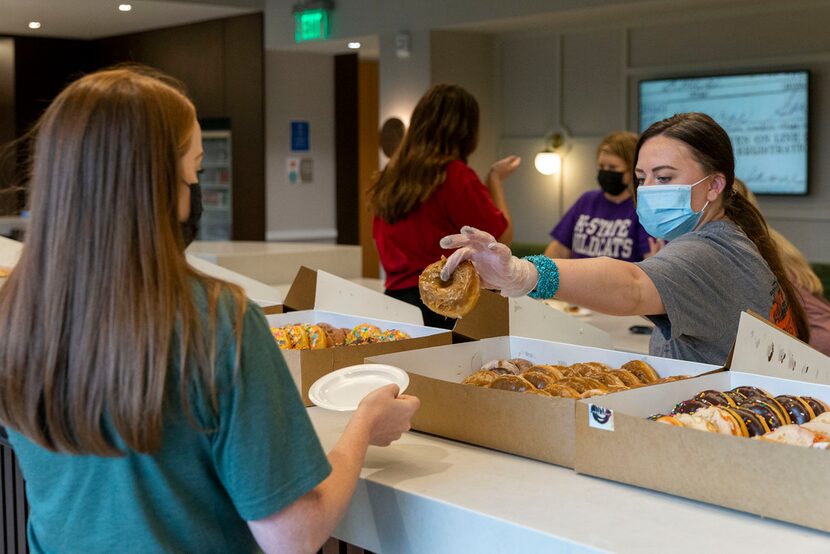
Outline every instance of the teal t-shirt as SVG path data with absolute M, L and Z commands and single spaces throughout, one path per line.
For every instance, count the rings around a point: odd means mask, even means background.
M 219 387 L 219 412 L 214 418 L 199 390 L 195 394 L 195 419 L 212 430 L 200 431 L 185 417 L 176 388 L 166 406 L 163 447 L 152 456 L 130 452 L 119 458 L 71 455 L 49 452 L 16 432 L 8 431 L 26 482 L 30 507 L 28 534 L 31 552 L 89 553 L 100 552 L 253 552 L 257 546 L 245 522 L 277 513 L 328 477 L 331 469 L 303 405 L 296 386 L 270 332 L 262 311 L 250 302 L 244 314 L 240 369 L 234 374 L 235 345 L 229 309 L 223 303 L 218 312 L 217 343 L 223 347 L 217 359 L 217 383 Z

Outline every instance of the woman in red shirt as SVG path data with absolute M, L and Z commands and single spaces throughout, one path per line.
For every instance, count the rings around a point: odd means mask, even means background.
M 418 277 L 427 266 L 451 252 L 440 248 L 439 239 L 466 224 L 485 230 L 507 245 L 512 239 L 512 226 L 501 183 L 520 165 L 520 157 L 510 156 L 498 161 L 490 168 L 485 186 L 466 162 L 478 143 L 479 109 L 476 99 L 459 85 L 440 84 L 431 87 L 419 101 L 413 112 L 408 130 L 400 146 L 378 178 L 370 191 L 370 204 L 374 214 L 373 235 L 386 276 L 386 294 L 421 307 L 426 325 L 451 328 L 455 321 L 435 314 L 422 304 L 418 290 Z

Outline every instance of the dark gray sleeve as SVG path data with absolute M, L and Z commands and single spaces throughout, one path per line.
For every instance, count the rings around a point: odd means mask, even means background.
M 694 235 L 689 235 L 668 243 L 658 254 L 636 264 L 651 278 L 659 294 L 671 325 L 671 339 L 684 335 L 701 338 L 717 336 L 729 326 L 728 315 L 732 310 L 726 309 L 733 303 L 729 297 L 729 280 L 734 268 L 727 256 L 709 242 Z

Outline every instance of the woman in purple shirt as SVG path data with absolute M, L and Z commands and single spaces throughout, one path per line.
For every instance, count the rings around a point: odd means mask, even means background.
M 641 261 L 660 247 L 649 235 L 639 223 L 631 193 L 632 165 L 637 138 L 634 133 L 622 131 L 609 134 L 604 138 L 597 151 L 598 181 L 600 188 L 584 193 L 568 211 L 550 233 L 553 239 L 545 250 L 545 255 L 554 258 L 581 258 L 605 256 L 631 262 Z

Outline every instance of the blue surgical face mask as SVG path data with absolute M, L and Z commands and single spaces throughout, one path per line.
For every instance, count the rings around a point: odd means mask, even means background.
M 710 175 L 690 185 L 681 184 L 638 186 L 637 191 L 637 214 L 641 225 L 652 237 L 668 240 L 673 240 L 695 228 L 709 202 L 698 212 L 693 211 L 691 204 L 691 196 L 692 188 L 710 177 Z

